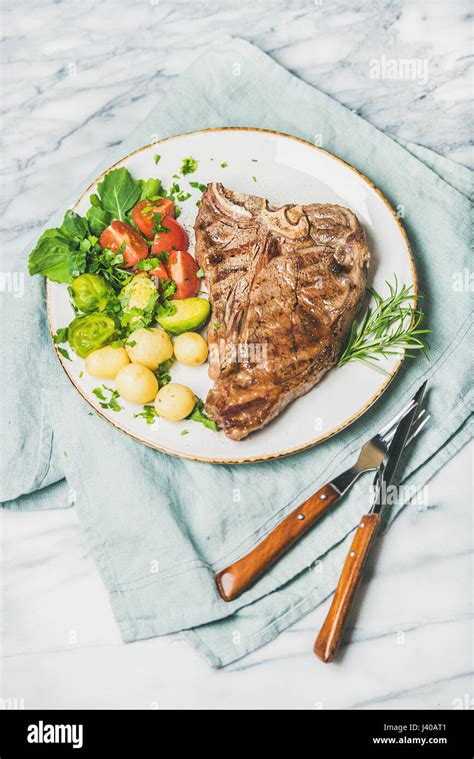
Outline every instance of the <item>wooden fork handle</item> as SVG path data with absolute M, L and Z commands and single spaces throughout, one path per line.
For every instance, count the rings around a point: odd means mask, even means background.
M 296 509 L 283 519 L 253 550 L 237 561 L 219 572 L 215 577 L 220 594 L 225 601 L 233 600 L 249 587 L 321 517 L 329 507 L 333 505 L 340 497 L 339 491 L 329 483 L 321 488 Z
M 314 645 L 314 652 L 323 662 L 328 662 L 333 659 L 343 635 L 344 627 L 347 620 L 359 586 L 364 565 L 378 531 L 380 523 L 380 514 L 366 514 L 360 521 L 344 564 L 331 606 Z

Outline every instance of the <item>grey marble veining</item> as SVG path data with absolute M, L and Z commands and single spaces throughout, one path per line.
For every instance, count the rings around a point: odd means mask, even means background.
M 15 1 L 5 0 L 3 7 L 2 52 L 3 94 L 1 105 L 3 128 L 1 228 L 4 254 L 11 257 L 28 242 L 75 185 L 152 109 L 177 74 L 193 63 L 211 42 L 230 34 L 250 40 L 292 72 L 339 100 L 382 130 L 433 149 L 459 163 L 474 164 L 470 147 L 470 62 L 468 2 L 389 0 L 350 3 L 337 0 L 182 1 L 144 0 L 31 1 L 25 13 Z M 312 657 L 312 642 L 328 608 L 327 602 L 267 646 L 221 672 L 212 672 L 179 635 L 122 646 L 104 589 L 72 509 L 57 512 L 0 514 L 2 579 L 2 697 L 23 699 L 24 707 L 151 708 L 460 708 L 472 695 L 472 580 L 472 524 L 469 449 L 463 450 L 429 483 L 429 508 L 407 507 L 379 548 L 341 661 L 326 666 Z M 412 76 L 399 77 L 401 61 L 408 61 Z

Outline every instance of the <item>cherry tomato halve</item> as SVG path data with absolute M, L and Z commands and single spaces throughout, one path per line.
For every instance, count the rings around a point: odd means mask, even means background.
M 162 280 L 168 281 L 170 278 L 166 268 L 163 262 L 161 262 L 158 268 L 151 270 L 148 271 L 148 274 L 157 277 Z
M 103 249 L 108 248 L 117 253 L 124 243 L 125 246 L 122 252 L 124 260 L 124 266 L 127 268 L 134 266 L 140 260 L 148 257 L 148 246 L 146 242 L 136 230 L 128 223 L 116 220 L 111 223 L 102 233 L 98 242 Z
M 145 199 L 136 204 L 132 211 L 132 218 L 135 224 L 142 234 L 152 240 L 155 234 L 154 230 L 155 224 L 154 215 L 159 213 L 163 217 L 173 217 L 174 211 L 174 205 L 173 201 L 167 198 L 160 198 L 154 201 Z
M 173 297 L 177 299 L 192 297 L 198 294 L 200 287 L 200 282 L 197 273 L 199 266 L 189 252 L 182 250 L 172 250 L 169 255 L 167 263 L 167 268 L 172 280 L 175 282 L 177 289 Z
M 155 256 L 161 253 L 166 252 L 171 253 L 172 249 L 181 250 L 187 249 L 187 236 L 185 231 L 177 221 L 171 217 L 165 217 L 161 223 L 165 231 L 158 232 L 155 236 L 150 255 Z

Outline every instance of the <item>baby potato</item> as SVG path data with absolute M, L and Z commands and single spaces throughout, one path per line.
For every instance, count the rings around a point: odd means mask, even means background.
M 189 415 L 193 410 L 196 400 L 191 390 L 186 386 L 176 383 L 169 383 L 161 388 L 155 400 L 155 409 L 159 416 L 171 421 L 178 421 L 183 419 Z
M 116 376 L 116 386 L 120 396 L 131 403 L 142 404 L 149 403 L 155 399 L 158 389 L 158 382 L 155 376 L 149 368 L 137 363 L 131 363 L 122 368 Z
M 115 379 L 119 371 L 125 366 L 129 364 L 129 358 L 125 349 L 121 347 L 105 346 L 94 351 L 88 355 L 85 361 L 85 366 L 87 373 L 94 377 L 109 379 Z
M 200 334 L 193 332 L 186 332 L 176 337 L 174 344 L 174 351 L 177 361 L 189 366 L 197 366 L 202 364 L 206 361 L 208 354 L 208 346 L 206 342 Z
M 125 345 L 126 350 L 131 362 L 140 364 L 152 370 L 157 369 L 159 365 L 173 356 L 173 346 L 170 338 L 167 333 L 160 329 L 156 328 L 149 329 L 141 328 L 132 332 Z

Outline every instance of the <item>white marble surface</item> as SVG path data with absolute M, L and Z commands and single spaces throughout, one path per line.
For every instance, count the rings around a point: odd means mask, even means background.
M 323 666 L 311 653 L 313 638 L 327 610 L 327 603 L 264 648 L 223 671 L 213 672 L 178 635 L 122 646 L 99 575 L 89 554 L 73 509 L 60 512 L 0 514 L 3 608 L 1 697 L 23 699 L 24 708 L 298 708 L 453 708 L 472 696 L 472 531 L 471 450 L 465 447 L 428 485 L 429 508 L 408 506 L 380 546 L 373 573 L 360 602 L 360 611 L 341 662 Z M 382 129 L 434 149 L 460 163 L 471 164 L 468 109 L 464 101 L 469 91 L 467 1 L 345 3 L 337 0 L 273 0 L 230 2 L 137 1 L 31 2 L 25 14 L 13 0 L 5 0 L 2 43 L 4 152 L 1 232 L 5 250 L 12 255 L 30 239 L 66 195 L 153 106 L 166 87 L 213 40 L 230 33 L 251 40 L 292 71 L 349 106 Z M 383 58 L 428 61 L 427 81 L 370 79 L 369 64 Z

